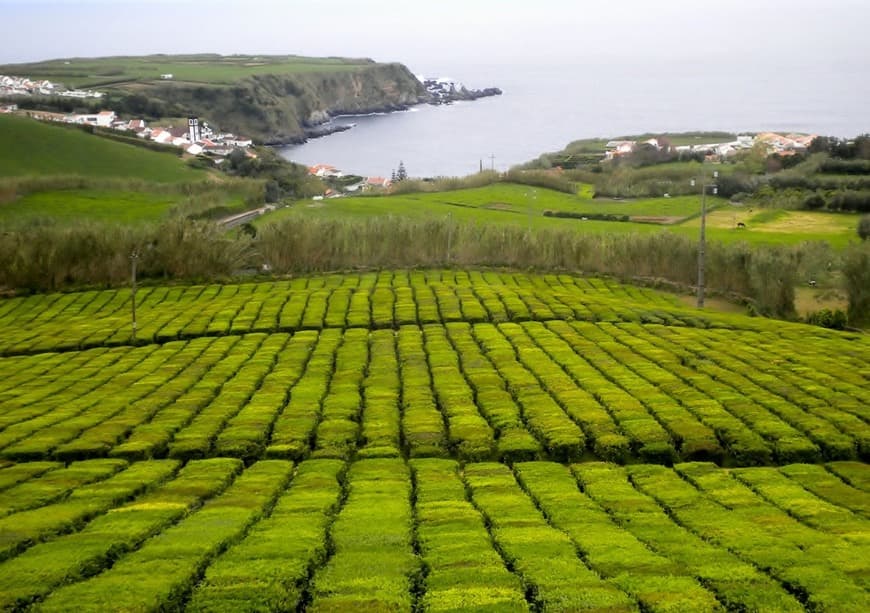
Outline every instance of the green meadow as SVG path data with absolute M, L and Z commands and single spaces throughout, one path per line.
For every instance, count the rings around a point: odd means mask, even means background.
M 207 54 L 197 55 L 158 55 L 131 57 L 73 58 L 10 66 L 0 66 L 0 74 L 20 74 L 61 83 L 69 87 L 94 87 L 130 81 L 159 81 L 162 74 L 173 74 L 173 80 L 214 84 L 230 84 L 247 77 L 266 74 L 283 75 L 345 71 L 371 65 L 371 61 L 363 59 L 327 58 L 313 58 L 297 56 L 241 55 L 222 56 Z
M 206 178 L 206 172 L 192 168 L 171 152 L 160 152 L 149 150 L 133 145 L 96 137 L 74 128 L 50 124 L 12 115 L 0 115 L 0 178 L 7 177 L 60 175 L 77 175 L 87 177 L 110 177 L 133 178 L 154 182 L 165 183 L 202 180 Z
M 298 217 L 332 219 L 367 219 L 382 216 L 394 216 L 420 220 L 449 218 L 461 223 L 509 225 L 540 229 L 549 228 L 572 229 L 588 233 L 655 233 L 665 231 L 691 237 L 699 235 L 701 204 L 700 196 L 680 196 L 667 198 L 615 199 L 593 197 L 588 185 L 582 184 L 575 195 L 542 188 L 514 184 L 496 183 L 485 187 L 444 192 L 374 196 L 361 196 L 313 201 L 300 201 L 256 220 L 258 226 Z M 834 248 L 842 248 L 856 240 L 857 215 L 792 211 L 749 212 L 748 207 L 730 204 L 726 199 L 707 196 L 709 240 L 725 242 L 746 242 L 752 244 L 798 244 L 805 241 L 826 241 Z M 605 214 L 631 217 L 629 222 L 544 216 L 551 210 L 576 216 Z M 746 228 L 737 228 L 738 222 L 745 222 Z

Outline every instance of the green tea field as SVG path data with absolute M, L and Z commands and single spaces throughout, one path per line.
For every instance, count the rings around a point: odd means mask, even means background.
M 689 308 L 676 296 L 600 278 L 491 270 L 398 270 L 310 276 L 268 282 L 139 288 L 136 337 L 132 336 L 130 290 L 97 290 L 0 299 L 0 575 L 0 611 L 46 611 L 867 611 L 870 606 L 870 342 L 864 334 Z

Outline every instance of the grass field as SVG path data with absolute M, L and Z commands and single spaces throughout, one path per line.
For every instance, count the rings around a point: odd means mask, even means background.
M 92 221 L 125 224 L 162 221 L 175 209 L 190 215 L 217 208 L 226 214 L 246 210 L 247 201 L 261 193 L 262 186 L 256 181 L 228 180 L 219 174 L 193 168 L 174 154 L 154 151 L 102 138 L 74 129 L 10 115 L 0 115 L 0 224 L 16 225 L 41 220 L 59 224 L 72 224 L 82 221 Z
M 159 55 L 130 57 L 78 58 L 61 59 L 37 63 L 0 66 L 0 74 L 20 75 L 62 83 L 68 87 L 96 87 L 128 81 L 158 81 L 163 74 L 172 74 L 175 81 L 181 81 L 218 84 L 230 84 L 247 77 L 264 74 L 295 74 L 313 72 L 345 71 L 371 65 L 371 61 L 340 58 L 312 58 L 297 56 L 259 56 L 241 55 L 223 56 L 204 54 L 200 55 Z
M 166 195 L 138 192 L 90 190 L 72 190 L 40 192 L 28 195 L 6 204 L 0 204 L 0 224 L 7 222 L 20 222 L 44 219 L 62 223 L 86 220 L 127 223 L 136 223 L 161 220 L 180 199 L 179 195 Z
M 701 204 L 698 196 L 617 200 L 591 197 L 589 187 L 581 184 L 578 195 L 514 184 L 495 184 L 485 187 L 447 192 L 401 195 L 353 197 L 312 202 L 302 201 L 258 219 L 255 223 L 260 226 L 294 216 L 362 219 L 379 216 L 398 216 L 417 219 L 449 217 L 463 223 L 519 225 L 533 228 L 575 228 L 581 232 L 604 233 L 654 233 L 664 231 L 697 237 Z M 836 248 L 841 248 L 856 240 L 857 215 L 790 211 L 755 211 L 731 205 L 723 198 L 708 197 L 708 233 L 709 239 L 724 242 L 746 242 L 756 244 L 793 244 L 816 240 L 826 241 Z M 629 216 L 640 221 L 619 222 L 545 216 L 544 211 L 556 211 L 578 215 L 608 214 Z M 737 222 L 746 222 L 747 228 L 737 229 Z
M 129 177 L 155 182 L 166 183 L 203 180 L 207 174 L 203 171 L 191 168 L 174 154 L 152 151 L 130 145 L 96 137 L 78 130 L 9 115 L 0 115 L 0 178 L 5 177 L 49 175 L 79 175 L 87 177 Z
M 139 293 L 137 342 L 131 342 L 129 291 L 93 291 L 0 299 L 0 610 L 375 611 L 865 611 L 870 605 L 870 471 L 864 463 L 870 453 L 870 341 L 863 335 L 683 307 L 679 297 L 601 279 L 498 271 L 403 270 L 303 277 L 266 283 L 142 288 Z

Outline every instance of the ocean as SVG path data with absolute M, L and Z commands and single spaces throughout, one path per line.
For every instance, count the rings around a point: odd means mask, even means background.
M 849 137 L 870 131 L 866 107 L 870 94 L 870 67 L 866 63 L 832 64 L 821 58 L 816 62 L 780 66 L 770 62 L 706 64 L 690 60 L 660 63 L 622 61 L 579 64 L 545 62 L 532 65 L 459 63 L 441 67 L 430 61 L 429 71 L 408 67 L 428 77 L 449 77 L 471 88 L 501 87 L 503 96 L 443 106 L 420 105 L 408 111 L 382 115 L 338 118 L 337 123 L 355 123 L 353 129 L 281 149 L 283 157 L 304 164 L 329 163 L 348 173 L 389 177 L 401 160 L 411 177 L 460 176 L 476 172 L 482 166 L 503 171 L 547 152 L 559 150 L 575 139 L 656 132 L 681 132 L 699 130 L 720 130 L 734 132 L 789 131 Z

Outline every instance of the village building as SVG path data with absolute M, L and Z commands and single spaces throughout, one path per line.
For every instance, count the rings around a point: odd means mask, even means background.
M 605 159 L 609 160 L 618 157 L 631 154 L 634 150 L 637 144 L 636 141 L 626 140 L 612 140 L 605 144 Z
M 335 177 L 339 177 L 343 176 L 343 173 L 335 167 L 327 164 L 316 164 L 316 165 L 309 167 L 309 173 L 320 178 Z
M 388 188 L 391 184 L 391 180 L 381 177 L 370 177 L 366 179 L 366 186 L 369 188 Z

